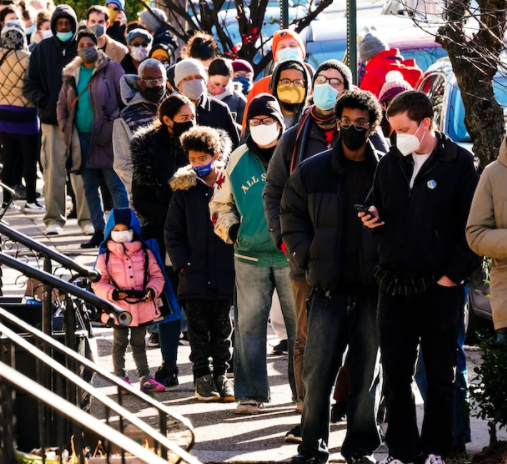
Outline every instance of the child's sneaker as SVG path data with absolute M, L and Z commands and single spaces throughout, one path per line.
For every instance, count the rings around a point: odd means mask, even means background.
M 143 377 L 140 381 L 141 386 L 140 388 L 142 392 L 147 393 L 164 392 L 165 390 L 165 386 L 158 382 L 156 380 L 151 377 Z
M 120 391 L 121 395 L 126 395 L 130 393 L 125 389 L 121 389 Z M 131 385 L 131 383 L 128 377 L 124 378 L 123 381 L 129 385 Z
M 219 401 L 221 398 L 211 374 L 209 374 L 198 378 L 196 382 L 195 396 L 198 400 L 207 402 L 214 401 Z
M 234 388 L 233 381 L 224 375 L 220 375 L 215 378 L 215 384 L 220 395 L 221 400 L 225 402 L 235 402 Z
M 171 367 L 170 363 L 164 362 L 156 372 L 154 376 L 156 381 L 162 384 L 168 389 L 172 389 L 176 388 L 179 384 L 178 376 L 179 370 L 177 367 Z

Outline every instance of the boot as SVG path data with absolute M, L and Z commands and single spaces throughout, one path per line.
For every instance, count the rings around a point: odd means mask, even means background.
M 179 371 L 177 367 L 172 367 L 169 362 L 164 362 L 157 371 L 154 376 L 156 381 L 162 384 L 167 388 L 174 388 L 179 385 L 178 376 Z
M 83 243 L 79 246 L 83 249 L 93 248 L 97 248 L 101 244 L 104 239 L 104 231 L 102 230 L 95 230 L 91 238 L 88 242 Z

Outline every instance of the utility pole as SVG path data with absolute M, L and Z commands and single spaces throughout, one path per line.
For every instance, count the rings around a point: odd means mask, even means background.
M 356 21 L 357 15 L 356 0 L 347 0 L 347 61 L 349 66 L 352 73 L 352 80 L 354 84 L 357 84 L 357 25 Z
M 280 21 L 281 29 L 287 29 L 289 24 L 289 7 L 288 0 L 280 0 Z

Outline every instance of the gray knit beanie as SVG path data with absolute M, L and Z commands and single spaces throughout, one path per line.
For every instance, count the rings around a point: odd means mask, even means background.
M 315 80 L 319 73 L 319 72 L 330 68 L 335 69 L 340 72 L 343 77 L 344 81 L 344 90 L 351 90 L 352 80 L 352 74 L 350 68 L 342 62 L 338 60 L 334 59 L 330 59 L 320 64 L 316 70 L 313 77 L 312 84 L 313 89 L 315 85 Z
M 158 8 L 151 8 L 151 12 L 147 10 L 143 10 L 139 15 L 140 20 L 146 27 L 149 31 L 153 33 L 157 31 L 163 23 L 167 22 L 167 17 L 166 13 L 162 10 Z M 158 17 L 154 17 L 155 14 Z
M 177 63 L 175 67 L 174 83 L 177 87 L 183 79 L 189 76 L 194 75 L 200 75 L 207 82 L 207 76 L 206 71 L 204 67 L 200 61 L 192 58 L 186 58 Z
M 359 51 L 360 59 L 365 62 L 370 60 L 379 53 L 389 50 L 390 48 L 386 41 L 378 35 L 376 31 L 372 31 L 365 34 L 360 41 L 359 46 Z

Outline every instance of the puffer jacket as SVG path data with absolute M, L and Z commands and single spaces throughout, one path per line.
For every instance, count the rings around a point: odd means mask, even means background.
M 306 280 L 308 284 L 327 293 L 332 294 L 342 289 L 340 280 L 341 272 L 340 266 L 342 249 L 348 245 L 343 242 L 343 223 L 345 200 L 343 186 L 343 155 L 341 143 L 337 143 L 333 148 L 310 158 L 300 164 L 289 178 L 282 196 L 280 220 L 283 240 L 298 267 L 306 271 Z M 378 263 L 378 239 L 363 228 L 361 234 L 361 253 L 358 257 L 359 262 L 360 281 L 356 285 L 373 289 L 377 288 L 373 275 L 373 269 Z M 366 148 L 366 156 L 372 181 L 381 154 L 374 149 L 370 140 Z M 369 193 L 365 190 L 364 197 Z
M 507 210 L 505 206 L 507 199 L 507 139 L 503 139 L 497 160 L 488 165 L 482 174 L 473 199 L 466 227 L 466 236 L 471 249 L 481 256 L 491 257 L 493 262 L 490 275 L 491 305 L 494 324 L 497 330 L 507 327 Z
M 89 152 L 85 163 L 87 168 L 108 169 L 113 168 L 113 149 L 112 145 L 113 123 L 120 113 L 120 78 L 124 75 L 121 66 L 99 50 L 96 65 L 88 91 L 93 113 L 93 122 Z M 63 132 L 65 144 L 68 150 L 71 145 L 77 107 L 79 101 L 71 108 L 72 104 L 78 95 L 77 89 L 82 61 L 81 57 L 77 57 L 63 69 L 63 83 L 57 106 L 57 116 L 59 125 Z
M 23 79 L 29 63 L 30 53 L 23 50 L 13 50 L 2 48 L 0 51 L 0 59 L 5 58 L 0 68 L 0 105 L 5 105 L 21 107 L 33 107 L 33 104 L 28 101 L 22 92 L 23 86 Z
M 142 302 L 131 304 L 124 300 L 114 301 L 112 297 L 113 291 L 117 288 L 110 282 L 109 275 L 113 278 L 120 289 L 126 289 L 145 290 L 150 287 L 158 297 L 164 288 L 164 277 L 151 250 L 146 250 L 149 259 L 147 268 L 145 270 L 145 253 L 143 249 L 142 242 L 138 241 L 123 244 L 108 240 L 106 245 L 109 252 L 100 254 L 97 260 L 96 267 L 102 274 L 101 281 L 91 284 L 96 295 L 110 301 L 120 308 L 132 313 L 132 321 L 129 326 L 136 326 L 153 321 L 161 315 L 156 299 L 149 302 Z M 148 272 L 146 289 L 144 286 L 145 273 Z M 109 255 L 108 261 L 106 266 L 106 260 Z
M 209 187 L 203 180 L 198 177 L 192 167 L 188 165 L 178 170 L 169 183 L 174 192 L 168 210 L 164 231 L 166 248 L 171 260 L 174 270 L 179 273 L 178 299 L 200 298 L 228 300 L 232 298 L 234 286 L 234 266 L 233 247 L 222 240 L 214 233 L 214 228 L 210 218 L 209 203 L 213 195 L 213 187 Z M 229 137 L 222 136 L 221 141 L 226 142 L 227 146 L 222 145 L 221 156 L 222 161 L 216 161 L 215 166 L 219 169 L 223 169 L 227 160 L 231 145 Z M 219 173 L 217 179 L 221 179 Z

